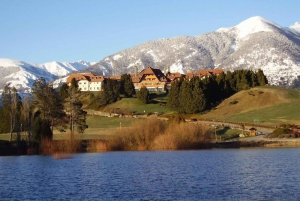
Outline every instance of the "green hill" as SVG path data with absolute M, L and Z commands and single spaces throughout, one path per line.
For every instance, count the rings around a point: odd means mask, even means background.
M 188 118 L 206 119 L 226 121 L 260 123 L 268 125 L 278 125 L 283 123 L 300 124 L 300 90 L 275 87 L 257 87 L 251 89 L 238 92 L 224 101 L 212 110 L 208 111 L 204 114 L 184 115 L 185 118 L 190 119 Z M 101 109 L 108 112 L 114 111 L 116 109 L 122 110 L 122 112 L 130 114 L 132 113 L 141 114 L 157 113 L 164 114 L 164 116 L 168 117 L 174 113 L 167 108 L 165 106 L 167 99 L 166 94 L 153 95 L 154 101 L 150 104 L 144 104 L 135 98 L 123 98 L 115 103 Z
M 165 106 L 166 104 L 166 94 L 162 94 L 158 95 L 155 95 L 152 102 L 148 104 L 145 104 L 136 98 L 123 98 L 115 103 L 111 104 L 102 110 L 107 111 L 109 111 L 113 109 L 119 109 L 124 111 L 128 113 L 144 114 L 145 113 L 149 114 L 150 113 L 157 113 L 164 114 L 172 112 Z
M 256 122 L 271 125 L 277 125 L 283 123 L 300 124 L 300 91 L 295 89 L 288 89 L 276 87 L 258 87 L 247 90 L 241 91 L 232 96 L 224 101 L 214 109 L 200 116 L 200 118 L 205 119 L 210 119 L 231 121 L 240 122 Z

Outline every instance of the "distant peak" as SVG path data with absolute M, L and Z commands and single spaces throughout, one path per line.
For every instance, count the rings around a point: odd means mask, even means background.
M 281 28 L 281 26 L 280 26 L 274 22 L 264 18 L 260 16 L 253 16 L 255 17 L 251 17 L 244 21 L 239 24 L 243 24 L 242 23 L 253 25 L 258 24 L 266 24 L 275 26 Z
M 294 23 L 296 24 L 290 26 L 289 28 L 296 29 L 300 30 L 300 23 L 298 22 Z
M 227 28 L 223 28 L 216 30 L 220 32 L 225 32 L 232 31 L 236 32 L 237 36 L 238 40 L 239 39 L 243 38 L 251 34 L 259 32 L 270 32 L 274 31 L 274 27 L 280 28 L 282 27 L 275 23 L 260 16 L 254 16 L 243 21 L 237 25 L 233 27 Z

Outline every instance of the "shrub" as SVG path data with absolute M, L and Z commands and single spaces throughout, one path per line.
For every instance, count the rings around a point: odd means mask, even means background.
M 230 102 L 229 104 L 232 105 L 237 104 L 239 102 L 235 100 L 235 101 Z
M 145 86 L 144 86 L 140 89 L 141 90 L 137 92 L 137 98 L 142 102 L 145 104 L 148 104 L 150 101 L 150 96 L 149 92 Z
M 251 91 L 247 93 L 250 94 L 248 95 L 255 96 L 255 94 Z
M 278 137 L 282 134 L 291 134 L 292 132 L 290 129 L 286 128 L 279 128 L 275 129 L 272 133 L 274 137 Z

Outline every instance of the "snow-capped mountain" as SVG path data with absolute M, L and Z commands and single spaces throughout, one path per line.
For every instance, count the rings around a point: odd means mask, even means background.
M 3 89 L 6 84 L 9 83 L 18 89 L 18 91 L 26 92 L 30 91 L 30 89 L 35 80 L 41 77 L 43 77 L 49 82 L 62 76 L 64 76 L 71 72 L 81 70 L 88 67 L 94 63 L 84 61 L 72 62 L 51 62 L 42 64 L 38 64 L 21 61 L 15 60 L 10 59 L 0 58 L 0 89 Z
M 213 32 L 196 36 L 183 36 L 167 39 L 160 39 L 143 43 L 143 44 L 118 52 L 105 58 L 98 63 L 83 70 L 97 73 L 95 74 L 116 75 L 134 72 L 134 66 L 138 67 L 139 71 L 148 66 L 156 68 L 164 69 L 165 66 L 170 67 L 171 71 L 185 73 L 201 69 L 222 68 L 226 71 L 238 69 L 262 69 L 267 76 L 270 83 L 274 85 L 289 86 L 293 85 L 294 80 L 300 78 L 300 24 L 297 22 L 293 25 L 289 27 L 283 27 L 269 20 L 256 16 L 248 19 L 235 26 L 227 28 L 221 28 Z

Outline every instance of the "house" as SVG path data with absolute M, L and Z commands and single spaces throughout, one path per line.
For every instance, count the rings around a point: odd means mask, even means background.
M 194 77 L 200 77 L 202 79 L 206 77 L 209 77 L 215 75 L 217 76 L 221 74 L 224 71 L 221 69 L 200 69 L 199 71 L 195 72 L 187 73 L 186 78 L 190 80 L 191 79 Z
M 80 73 L 76 74 L 71 74 L 67 79 L 66 83 L 69 87 L 73 78 L 77 81 L 78 86 L 81 91 L 101 91 L 103 87 L 104 79 L 105 79 L 104 76 L 97 76 L 92 73 Z
M 249 129 L 250 136 L 256 136 L 256 131 L 257 129 L 252 127 L 252 128 Z
M 134 76 L 132 76 L 132 80 L 136 91 L 139 91 L 144 85 L 148 90 L 149 91 L 165 91 L 166 89 L 167 79 L 163 72 L 159 69 L 155 69 L 149 66 L 150 67 L 148 67 L 140 72 L 138 75 L 136 72 Z
M 178 73 L 180 72 L 171 73 L 170 71 L 166 73 L 167 83 L 166 87 L 169 91 L 171 87 L 171 84 L 176 81 L 179 81 L 181 79 L 185 79 L 186 75 L 182 74 Z
M 165 74 L 159 69 L 155 69 L 149 66 L 141 71 L 140 73 L 137 73 L 137 69 L 136 67 L 134 75 L 131 75 L 134 86 L 136 91 L 138 91 L 144 86 L 150 91 L 165 91 L 171 89 L 171 84 L 177 80 L 184 79 L 190 79 L 196 76 L 203 78 L 214 75 L 218 76 L 218 75 L 224 71 L 221 69 L 213 69 L 205 70 L 207 69 L 202 69 L 194 73 L 189 73 L 186 75 L 181 74 L 177 72 L 175 73 L 171 73 L 169 68 L 168 71 L 170 72 L 166 72 L 166 67 L 164 70 Z M 99 91 L 103 90 L 104 83 L 105 79 L 109 79 L 120 80 L 122 76 L 97 76 L 92 73 L 79 73 L 77 74 L 71 74 L 67 79 L 67 85 L 70 86 L 71 81 L 74 77 L 81 91 Z

